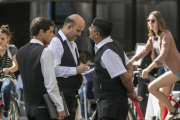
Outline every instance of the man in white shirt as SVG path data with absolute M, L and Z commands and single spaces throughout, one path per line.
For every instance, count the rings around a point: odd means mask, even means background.
M 95 18 L 92 24 L 89 28 L 90 35 L 89 38 L 91 38 L 95 43 L 95 53 L 96 53 L 94 58 L 95 68 L 93 82 L 94 91 L 95 99 L 97 100 L 98 118 L 101 120 L 126 120 L 126 119 L 128 112 L 128 103 L 127 96 L 131 98 L 133 100 L 137 102 L 141 101 L 143 99 L 140 97 L 138 97 L 134 91 L 134 88 L 132 80 L 133 74 L 133 69 L 132 65 L 123 50 L 121 45 L 118 42 L 111 39 L 110 35 L 112 31 L 113 25 L 111 21 L 107 19 L 103 18 Z
M 30 30 L 32 38 L 31 41 L 22 47 L 21 47 L 16 56 L 18 64 L 22 78 L 25 101 L 25 104 L 28 120 L 50 120 L 50 117 L 44 100 L 43 97 L 44 94 L 48 93 L 51 99 L 54 103 L 57 109 L 59 116 L 57 119 L 61 120 L 64 119 L 65 115 L 63 103 L 59 90 L 57 83 L 53 66 L 53 55 L 51 51 L 48 47 L 46 47 L 54 36 L 54 26 L 55 26 L 54 22 L 50 20 L 43 17 L 39 17 L 34 19 L 31 23 Z
M 85 24 L 85 23 L 82 17 L 76 14 L 74 14 L 67 17 L 64 22 L 63 28 L 59 30 L 57 35 L 52 40 L 49 46 L 48 47 L 52 50 L 54 57 L 54 64 L 55 74 L 57 78 L 58 82 L 58 85 L 61 91 L 63 91 L 65 99 L 68 109 L 70 113 L 70 116 L 65 118 L 65 120 L 74 120 L 75 118 L 75 113 L 77 106 L 77 100 L 78 90 L 80 87 L 82 83 L 82 78 L 81 73 L 86 72 L 84 71 L 89 70 L 89 67 L 84 64 L 81 64 L 79 60 L 79 55 L 77 47 L 75 42 L 74 41 L 80 36 L 82 31 L 83 31 Z

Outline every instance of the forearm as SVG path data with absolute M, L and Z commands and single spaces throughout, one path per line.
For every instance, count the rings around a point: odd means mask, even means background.
M 46 86 L 47 90 L 47 91 L 51 99 L 55 105 L 58 112 L 65 110 L 64 109 L 62 97 L 61 97 L 59 92 L 59 88 L 57 86 L 52 89 L 47 87 Z
M 124 83 L 123 84 L 126 89 L 128 93 L 133 93 L 134 91 L 134 86 L 132 80 L 128 81 L 127 83 L 127 81 Z
M 133 66 L 130 62 L 126 67 L 127 71 L 129 74 L 132 80 L 133 78 L 134 75 L 133 74 L 134 68 L 133 70 Z
M 58 66 L 54 68 L 56 77 L 62 77 L 66 78 L 70 76 L 76 75 L 77 73 L 76 67 L 60 66 Z
M 18 70 L 18 66 L 16 65 L 9 68 L 5 68 L 9 70 L 8 71 L 12 73 L 17 71 Z
M 152 62 L 147 68 L 149 72 L 153 69 L 157 67 L 157 66 L 156 62 Z
M 12 72 L 16 72 L 18 69 L 18 65 L 16 59 L 16 55 L 14 55 L 12 59 L 12 66 L 8 68 L 6 68 L 8 71 L 12 73 Z
M 129 73 L 126 72 L 126 73 L 121 74 L 120 77 L 121 81 L 123 85 L 126 89 L 128 93 L 133 93 L 134 91 L 134 86 L 131 78 L 129 74 Z

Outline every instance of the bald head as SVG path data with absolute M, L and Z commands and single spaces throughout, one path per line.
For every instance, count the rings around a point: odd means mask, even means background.
M 76 23 L 80 23 L 84 25 L 85 25 L 84 19 L 79 15 L 77 14 L 73 14 L 69 16 L 65 19 L 64 24 L 64 26 L 70 23 L 71 24 L 74 26 Z
M 62 31 L 65 35 L 69 41 L 73 41 L 76 40 L 77 37 L 81 36 L 81 32 L 82 32 L 85 26 L 85 22 L 81 16 L 77 14 L 73 14 L 69 16 L 65 19 L 64 24 L 62 30 Z

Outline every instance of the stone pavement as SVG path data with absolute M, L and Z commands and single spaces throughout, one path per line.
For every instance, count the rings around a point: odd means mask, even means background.
M 26 112 L 25 109 L 24 104 L 21 104 L 20 107 L 20 112 L 21 114 L 19 120 L 28 120 L 26 116 Z

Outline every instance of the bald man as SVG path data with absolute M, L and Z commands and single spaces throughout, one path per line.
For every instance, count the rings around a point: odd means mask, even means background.
M 77 38 L 77 37 L 81 36 L 81 32 L 83 31 L 85 24 L 85 23 L 82 17 L 76 14 L 74 14 L 67 17 L 64 22 L 63 28 L 59 30 L 57 35 L 52 40 L 49 46 L 48 47 L 52 50 L 54 57 L 54 64 L 55 74 L 57 78 L 58 82 L 59 90 L 63 91 L 67 105 L 68 109 L 70 113 L 70 116 L 65 118 L 65 120 L 74 120 L 75 118 L 75 113 L 77 106 L 77 100 L 78 90 L 80 87 L 82 83 L 82 78 L 81 73 L 86 72 L 84 71 L 89 70 L 89 67 L 83 64 L 80 64 L 79 57 L 78 49 L 76 43 L 74 42 Z

